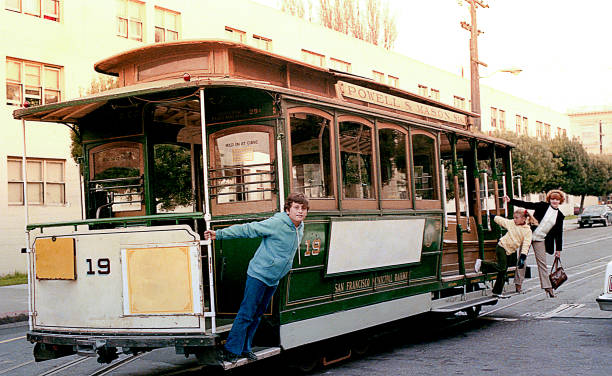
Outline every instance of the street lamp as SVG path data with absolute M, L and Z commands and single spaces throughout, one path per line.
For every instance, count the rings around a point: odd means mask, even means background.
M 488 78 L 499 72 L 505 73 L 509 73 L 515 75 L 516 75 L 520 74 L 523 70 L 519 68 L 513 67 L 512 68 L 498 69 L 490 74 L 489 75 L 481 76 L 480 77 L 481 79 L 486 78 Z

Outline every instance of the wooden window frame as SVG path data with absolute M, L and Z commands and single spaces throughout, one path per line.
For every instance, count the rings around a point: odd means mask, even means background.
M 440 100 L 440 90 L 438 89 L 430 88 L 429 97 L 434 100 L 439 102 Z
M 529 133 L 528 122 L 528 118 L 526 117 L 522 117 L 522 122 L 523 126 L 524 134 L 528 135 Z
M 59 102 L 62 97 L 63 68 L 38 62 L 9 57 L 6 57 L 6 65 L 10 62 L 19 64 L 20 76 L 18 82 L 7 77 L 5 86 L 11 84 L 20 87 L 20 98 L 22 103 L 17 103 L 11 99 L 10 103 L 7 96 L 7 104 L 21 106 L 26 100 L 26 91 L 27 87 L 38 89 L 40 94 L 40 104 L 44 105 L 57 102 L 47 102 L 45 99 L 45 92 L 50 91 L 57 92 Z M 39 86 L 26 85 L 26 65 L 39 67 Z M 46 79 L 45 75 L 48 70 L 56 71 L 58 76 L 58 88 L 51 88 L 46 86 Z
M 34 202 L 28 199 L 28 206 L 48 206 L 61 207 L 67 205 L 66 178 L 66 159 L 44 158 L 32 158 L 28 157 L 26 160 L 26 171 L 28 162 L 37 162 L 41 163 L 41 180 L 34 181 L 29 178 L 22 176 L 20 180 L 10 179 L 7 172 L 7 184 L 20 184 L 23 192 L 23 185 L 25 180 L 26 188 L 26 194 L 28 194 L 27 189 L 27 184 L 38 184 L 42 185 L 42 202 Z M 63 196 L 60 203 L 49 203 L 47 196 L 47 185 L 59 185 L 63 187 Z M 48 177 L 47 166 L 48 163 L 57 163 L 61 164 L 63 181 L 49 181 Z M 19 162 L 23 172 L 23 160 L 21 157 L 7 156 L 7 162 L 12 161 Z M 25 197 L 22 197 L 22 202 L 17 202 L 7 201 L 9 206 L 23 206 Z
M 498 112 L 497 108 L 493 107 L 491 107 L 490 110 L 491 110 L 491 114 L 490 118 L 491 122 L 491 128 L 496 129 L 497 129 L 497 120 Z
M 382 177 L 380 180 L 380 187 L 381 193 L 380 197 L 382 209 L 413 209 L 413 200 L 412 200 L 414 193 L 412 187 L 413 187 L 412 176 L 412 163 L 410 149 L 411 148 L 410 133 L 406 128 L 396 124 L 381 122 L 377 122 L 377 140 L 379 136 L 378 132 L 384 129 L 390 129 L 398 131 L 404 134 L 406 138 L 406 143 L 405 147 L 406 159 L 407 189 L 408 195 L 407 199 L 386 199 L 382 197 Z M 378 150 L 377 158 L 381 162 L 380 154 L 380 150 Z
M 415 198 L 414 203 L 414 209 L 442 209 L 442 204 L 440 188 L 440 170 L 439 166 L 440 162 L 438 139 L 437 135 L 424 130 L 411 128 L 410 135 L 410 155 L 411 177 L 414 176 L 414 163 L 413 159 L 414 155 L 413 146 L 413 137 L 416 135 L 424 135 L 430 138 L 434 141 L 433 145 L 434 149 L 434 164 L 433 179 L 436 194 L 439 199 L 431 200 L 416 200 L 416 189 L 413 189 L 413 194 Z
M 330 166 L 332 178 L 332 198 L 308 198 L 309 204 L 309 211 L 338 210 L 338 188 L 337 177 L 336 146 L 335 137 L 336 133 L 333 115 L 321 110 L 309 107 L 294 107 L 287 110 L 286 125 L 287 145 L 288 162 L 289 170 L 293 167 L 293 162 L 291 132 L 291 125 L 290 123 L 291 115 L 298 113 L 304 113 L 319 116 L 329 121 L 330 127 Z M 289 181 L 290 187 L 290 192 L 294 192 L 293 180 L 290 175 Z M 291 170 L 289 174 L 291 175 Z
M 330 57 L 330 66 L 335 65 L 330 68 L 350 73 L 351 73 L 352 69 L 352 64 L 350 63 L 336 58 Z
M 227 26 L 225 26 L 225 32 L 229 37 L 232 41 L 245 44 L 247 36 L 246 32 L 238 29 Z M 240 37 L 238 38 L 234 37 L 235 35 L 239 35 Z M 231 34 L 228 33 L 233 33 Z
M 214 170 L 216 161 L 214 157 L 217 151 L 217 146 L 215 142 L 217 138 L 236 133 L 247 132 L 264 132 L 268 133 L 270 150 L 270 159 L 273 166 L 274 174 L 274 179 L 278 182 L 279 176 L 277 169 L 276 144 L 274 134 L 274 128 L 270 126 L 258 124 L 247 124 L 245 125 L 238 125 L 212 132 L 208 135 L 210 168 Z M 235 215 L 251 213 L 273 212 L 278 210 L 278 194 L 274 191 L 270 191 L 270 199 L 264 200 L 241 202 L 217 203 L 216 198 L 211 198 L 210 202 L 212 215 Z M 278 183 L 273 183 L 274 187 L 278 187 Z
M 505 111 L 501 109 L 498 110 L 499 120 L 499 129 L 503 131 L 504 129 L 505 131 Z
M 24 4 L 24 0 L 19 0 L 19 7 L 15 8 L 5 5 L 5 9 L 11 11 L 28 15 L 52 21 L 59 22 L 60 20 L 60 0 L 34 0 L 38 5 L 38 12 L 31 12 L 25 9 Z M 47 3 L 53 4 L 56 11 L 56 13 L 46 13 L 46 7 Z
M 399 88 L 399 81 L 400 81 L 399 77 L 394 76 L 392 75 L 388 75 L 388 85 L 397 88 Z
M 326 58 L 325 55 L 308 50 L 304 49 L 301 49 L 302 56 L 302 60 L 308 64 L 315 66 L 321 67 L 325 67 L 325 62 Z M 319 59 L 319 64 L 313 64 L 308 61 L 307 62 L 305 56 L 316 57 Z
M 372 70 L 372 73 L 374 81 L 384 84 L 386 83 L 385 80 L 385 74 L 382 72 L 374 70 Z
M 256 47 L 263 50 L 268 51 L 272 51 L 272 39 L 264 37 L 259 35 L 253 34 L 252 37 L 255 41 Z M 262 45 L 263 43 L 263 47 L 262 49 Z
M 372 199 L 346 198 L 345 199 L 343 191 L 342 167 L 339 160 L 338 163 L 339 178 L 340 180 L 338 186 L 340 190 L 339 195 L 342 202 L 342 208 L 349 210 L 357 210 L 361 209 L 368 210 L 374 210 L 378 209 L 378 168 L 377 157 L 378 151 L 376 146 L 375 137 L 378 137 L 375 133 L 375 127 L 373 122 L 361 117 L 350 115 L 342 115 L 337 117 L 337 135 L 339 135 L 340 129 L 340 123 L 345 122 L 352 122 L 362 124 L 370 128 L 372 147 L 371 169 L 372 173 Z M 341 151 L 339 137 L 335 137 L 339 154 Z
M 137 0 L 121 0 L 125 2 L 126 10 L 125 17 L 122 17 L 117 14 L 117 21 L 126 23 L 126 29 L 125 35 L 121 34 L 117 29 L 117 36 L 128 39 L 144 42 L 145 38 L 145 34 L 146 6 L 144 2 Z M 129 11 L 129 3 L 135 3 L 142 7 L 143 13 L 141 19 L 131 18 Z M 134 37 L 134 34 L 131 30 L 130 23 L 133 21 L 139 24 L 141 29 L 140 37 Z
M 154 12 L 161 11 L 163 19 L 162 21 L 162 25 L 157 25 L 157 21 L 156 19 L 154 27 L 157 31 L 157 29 L 163 30 L 163 40 L 154 42 L 158 43 L 164 42 L 168 41 L 167 34 L 169 32 L 173 32 L 177 34 L 177 40 L 181 38 L 180 27 L 181 17 L 181 13 L 176 11 L 171 10 L 163 7 L 155 6 Z M 176 30 L 171 29 L 167 27 L 166 16 L 168 13 L 172 14 L 176 17 L 177 21 Z
M 429 89 L 428 87 L 424 85 L 418 84 L 418 95 L 425 97 L 429 97 Z

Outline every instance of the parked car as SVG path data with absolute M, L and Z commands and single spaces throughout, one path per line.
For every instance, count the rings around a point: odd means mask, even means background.
M 599 305 L 601 310 L 612 311 L 612 261 L 607 264 L 605 277 L 604 280 L 604 287 L 603 294 L 599 296 L 596 300 Z
M 605 205 L 593 205 L 585 208 L 582 214 L 578 216 L 578 223 L 580 228 L 586 226 L 590 227 L 594 224 L 599 223 L 605 226 L 612 223 L 612 211 L 609 206 Z

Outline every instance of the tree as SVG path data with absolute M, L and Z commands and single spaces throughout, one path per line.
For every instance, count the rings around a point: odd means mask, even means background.
M 582 208 L 585 196 L 588 194 L 587 187 L 588 182 L 587 173 L 589 166 L 589 156 L 581 143 L 576 138 L 572 139 L 557 137 L 551 143 L 551 150 L 554 156 L 561 161 L 557 178 L 552 180 L 546 189 L 557 188 L 562 188 L 564 192 L 574 195 L 581 196 L 581 203 L 580 207 Z
M 557 183 L 557 178 L 558 171 L 561 165 L 561 161 L 555 158 L 553 154 L 550 150 L 550 146 L 548 142 L 542 141 L 523 135 L 518 135 L 510 133 L 506 133 L 500 136 L 516 144 L 516 148 L 512 152 L 513 175 L 521 175 L 521 187 L 522 193 L 538 193 L 549 189 Z
M 318 6 L 319 24 L 331 29 L 377 45 L 381 45 L 386 49 L 392 49 L 397 38 L 397 26 L 396 19 L 390 10 L 389 0 L 318 0 Z M 312 15 L 312 0 L 280 0 L 280 6 L 281 10 L 298 17 L 304 18 L 308 7 L 309 20 Z
M 109 90 L 119 86 L 117 78 L 110 76 L 104 76 L 100 75 L 90 81 L 90 85 L 87 89 L 80 87 L 79 92 L 80 97 L 86 96 Z M 71 155 L 74 161 L 80 164 L 79 160 L 83 157 L 82 141 L 80 137 L 79 127 L 75 123 L 74 128 L 75 131 L 71 133 Z M 82 170 L 80 174 L 84 174 Z

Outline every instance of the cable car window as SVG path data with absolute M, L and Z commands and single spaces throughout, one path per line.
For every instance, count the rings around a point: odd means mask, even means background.
M 239 126 L 214 133 L 211 137 L 212 141 L 210 179 L 211 196 L 214 210 L 219 214 L 237 214 L 270 210 L 274 210 L 275 205 L 272 205 L 272 201 L 275 197 L 274 192 L 275 188 L 273 137 L 272 128 L 264 126 Z M 239 203 L 248 204 L 253 203 L 254 205 L 242 208 L 235 207 L 227 210 L 219 208 L 218 205 Z
M 116 142 L 92 148 L 89 153 L 90 165 L 90 171 L 89 192 L 92 203 L 91 207 L 93 211 L 91 215 L 96 218 L 117 215 L 122 212 L 131 212 L 120 215 L 144 215 L 143 194 L 143 180 L 144 163 L 141 144 L 134 142 Z M 109 215 L 109 211 L 116 214 Z
M 438 195 L 436 181 L 436 173 L 435 142 L 432 137 L 422 134 L 414 134 L 412 137 L 413 157 L 415 188 L 415 198 L 418 200 L 438 200 Z
M 381 171 L 382 189 L 382 199 L 395 199 L 404 200 L 409 198 L 406 150 L 407 135 L 399 130 L 391 129 L 379 129 L 379 140 Z
M 290 118 L 292 167 L 291 165 L 292 191 L 304 193 L 307 198 L 332 198 L 334 194 L 331 163 L 330 120 L 320 116 L 306 113 L 293 113 Z
M 157 212 L 192 212 L 194 200 L 192 188 L 192 179 L 191 154 L 189 149 L 177 145 L 167 144 L 158 144 L 154 146 L 154 180 L 153 187 L 155 198 Z
M 339 135 L 343 197 L 345 198 L 368 199 L 374 198 L 373 168 L 372 149 L 372 131 L 370 127 L 364 124 L 350 121 L 339 122 Z

